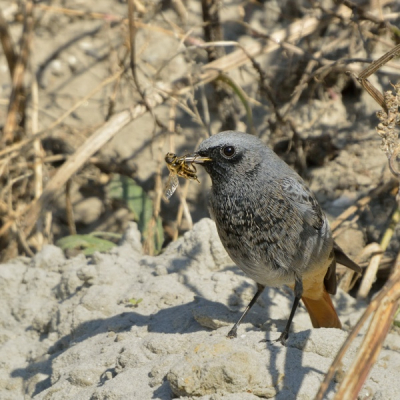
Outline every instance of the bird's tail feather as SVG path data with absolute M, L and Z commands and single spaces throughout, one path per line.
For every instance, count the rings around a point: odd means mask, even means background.
M 314 328 L 337 328 L 341 329 L 342 327 L 341 323 L 334 307 L 330 296 L 324 288 L 323 294 L 321 298 L 317 300 L 309 299 L 311 298 L 302 297 L 303 302 L 310 316 L 311 321 Z
M 342 249 L 338 246 L 336 242 L 334 242 L 333 247 L 334 252 L 335 256 L 335 260 L 339 263 L 356 272 L 357 273 L 361 274 L 362 271 L 360 267 L 346 255 Z

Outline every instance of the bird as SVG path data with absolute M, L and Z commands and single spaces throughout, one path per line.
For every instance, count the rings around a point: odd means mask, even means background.
M 257 283 L 257 291 L 237 322 L 228 333 L 229 338 L 236 338 L 239 325 L 266 287 L 279 287 L 286 285 L 294 290 L 294 300 L 285 328 L 277 340 L 284 346 L 288 338 L 291 324 L 301 298 L 309 314 L 313 327 L 338 328 L 342 326 L 329 294 L 335 294 L 337 289 L 336 261 L 360 274 L 361 268 L 347 256 L 334 240 L 327 218 L 313 194 L 301 177 L 256 136 L 238 131 L 224 131 L 209 137 L 202 142 L 195 153 L 186 157 L 189 162 L 202 165 L 211 178 L 212 183 L 209 202 L 209 211 L 216 225 L 222 244 L 233 261 L 245 274 Z

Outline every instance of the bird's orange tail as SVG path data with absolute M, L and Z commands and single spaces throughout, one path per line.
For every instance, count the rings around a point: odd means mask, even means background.
M 330 296 L 324 288 L 323 293 L 321 298 L 317 300 L 309 299 L 311 298 L 302 297 L 303 302 L 310 316 L 311 321 L 314 328 L 337 328 L 341 329 L 342 327 L 341 323 L 334 307 Z

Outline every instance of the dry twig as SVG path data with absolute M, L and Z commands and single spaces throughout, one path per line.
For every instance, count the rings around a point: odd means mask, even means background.
M 359 74 L 358 75 L 353 75 L 356 79 L 362 86 L 371 96 L 383 109 L 386 113 L 388 112 L 387 105 L 383 96 L 368 80 L 369 75 L 370 76 L 378 70 L 389 61 L 395 57 L 396 55 L 400 54 L 400 44 L 393 48 L 393 49 L 386 53 L 380 58 L 372 63 Z
M 66 212 L 67 222 L 69 230 L 69 234 L 71 235 L 75 235 L 77 233 L 75 223 L 74 217 L 73 208 L 71 197 L 71 183 L 73 182 L 69 178 L 65 185 L 65 190 L 66 208 Z
M 233 96 L 229 91 L 222 83 L 219 79 L 212 82 L 212 84 L 215 94 L 215 99 L 217 104 L 217 108 L 221 124 L 220 130 L 236 130 L 237 128 L 238 118 Z M 213 42 L 223 41 L 222 30 L 219 15 L 219 10 L 222 4 L 219 0 L 201 0 L 203 20 L 204 22 L 203 29 L 206 43 Z M 216 47 L 212 46 L 207 48 L 208 59 L 210 63 L 224 56 L 225 52 L 223 47 Z
M 400 220 L 400 210 L 396 209 L 391 218 L 390 224 L 383 237 L 380 244 L 380 252 L 373 255 L 361 281 L 361 283 L 357 293 L 357 299 L 365 299 L 368 295 L 376 278 L 376 276 L 383 254 L 386 250 L 394 233 L 394 229 Z
M 23 79 L 27 64 L 31 45 L 34 19 L 33 21 L 33 5 L 32 1 L 27 0 L 24 5 L 24 27 L 22 36 L 20 53 L 14 68 L 12 79 L 13 86 L 10 98 L 7 116 L 3 131 L 3 136 L 2 140 L 3 144 L 8 144 L 14 142 L 14 135 L 18 122 L 23 122 L 24 118 L 24 111 L 25 107 L 24 100 L 24 96 Z
M 136 48 L 135 42 L 136 32 L 136 27 L 134 19 L 135 7 L 134 0 L 128 0 L 128 16 L 129 32 L 130 54 L 130 65 L 134 82 L 137 90 L 143 102 L 146 107 L 147 111 L 149 111 L 152 116 L 155 123 L 161 128 L 166 130 L 167 129 L 163 123 L 159 120 L 155 114 L 154 114 L 149 102 L 148 102 L 144 92 L 141 88 L 138 77 L 137 73 Z M 154 135 L 155 126 L 153 133 Z
M 392 322 L 395 313 L 399 307 L 400 293 L 400 253 L 398 254 L 393 273 L 383 288 L 379 293 L 371 302 L 357 324 L 353 329 L 335 358 L 317 394 L 315 400 L 323 400 L 329 389 L 329 385 L 336 371 L 340 367 L 343 357 L 353 341 L 357 336 L 364 323 L 373 315 L 372 319 L 362 344 L 350 368 L 346 373 L 344 380 L 340 384 L 334 400 L 349 399 L 355 399 L 376 360 Z
M 7 61 L 11 79 L 13 78 L 15 67 L 17 60 L 17 56 L 15 52 L 14 47 L 11 36 L 9 32 L 7 21 L 6 21 L 0 8 L 0 39 L 5 56 Z

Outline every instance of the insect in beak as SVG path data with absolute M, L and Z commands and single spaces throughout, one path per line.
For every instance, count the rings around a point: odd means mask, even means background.
M 165 161 L 170 172 L 167 182 L 164 189 L 164 194 L 167 200 L 170 198 L 177 188 L 179 184 L 178 180 L 178 176 L 182 177 L 186 179 L 195 180 L 199 182 L 196 174 L 197 170 L 194 164 L 200 164 L 207 161 L 211 161 L 211 159 L 201 156 L 197 154 L 192 155 L 178 156 L 173 153 L 167 153 L 165 157 Z

